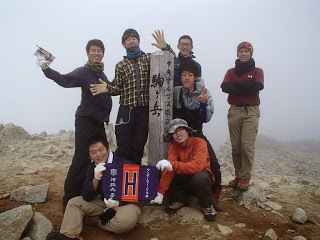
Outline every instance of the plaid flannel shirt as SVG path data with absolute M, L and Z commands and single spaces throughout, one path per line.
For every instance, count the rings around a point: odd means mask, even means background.
M 109 94 L 114 96 L 116 95 L 120 95 L 120 105 L 136 107 L 140 107 L 149 105 L 149 98 L 150 76 L 150 61 L 151 53 L 147 53 L 142 52 L 142 55 L 136 59 L 132 59 L 124 55 L 124 59 L 116 64 L 115 69 L 115 78 L 112 85 L 108 84 L 107 87 Z M 137 81 L 136 67 L 135 62 L 139 70 L 140 78 L 140 82 Z M 168 44 L 164 51 L 169 51 L 175 55 L 174 52 Z

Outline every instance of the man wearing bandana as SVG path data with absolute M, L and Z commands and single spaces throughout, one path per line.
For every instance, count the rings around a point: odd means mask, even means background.
M 119 62 L 115 65 L 115 78 L 112 84 L 106 83 L 100 79 L 100 84 L 91 84 L 91 91 L 94 96 L 102 93 L 106 93 L 113 96 L 120 95 L 120 105 L 116 122 L 115 131 L 118 147 L 116 151 L 116 156 L 132 160 L 140 165 L 143 154 L 144 148 L 148 135 L 149 105 L 150 68 L 150 59 L 151 53 L 145 53 L 139 48 L 140 41 L 140 37 L 137 31 L 133 29 L 128 29 L 123 33 L 122 40 L 122 44 L 126 51 L 127 55 Z M 165 41 L 163 31 L 156 30 L 152 35 L 157 42 L 151 44 L 164 51 L 169 51 L 175 54 L 170 47 Z
M 112 106 L 112 102 L 111 97 L 105 94 L 98 96 L 92 96 L 90 90 L 90 84 L 95 83 L 99 83 L 99 79 L 103 79 L 105 82 L 109 82 L 103 71 L 104 69 L 104 64 L 102 60 L 104 56 L 105 48 L 103 42 L 97 39 L 91 39 L 86 46 L 86 51 L 88 59 L 87 63 L 83 66 L 78 68 L 67 74 L 61 74 L 48 66 L 48 60 L 41 56 L 37 57 L 37 63 L 41 68 L 45 76 L 64 88 L 81 88 L 81 102 L 75 114 L 75 153 L 65 181 L 64 188 L 63 207 L 65 208 L 69 200 L 74 197 L 81 195 L 86 176 L 86 172 L 90 163 L 87 145 L 86 146 L 89 137 L 98 134 L 106 137 L 104 123 L 109 123 L 109 117 Z
M 228 102 L 231 106 L 228 112 L 228 122 L 230 138 L 232 149 L 232 157 L 235 170 L 235 179 L 229 182 L 229 186 L 235 188 L 242 190 L 248 190 L 253 165 L 255 149 L 255 141 L 258 130 L 258 126 L 260 114 L 259 106 L 260 104 L 259 91 L 264 89 L 264 77 L 263 70 L 255 67 L 255 62 L 252 57 L 253 51 L 252 45 L 248 42 L 241 42 L 237 48 L 237 54 L 238 58 L 235 63 L 235 67 L 228 70 L 221 85 L 222 91 L 229 94 L 228 98 Z

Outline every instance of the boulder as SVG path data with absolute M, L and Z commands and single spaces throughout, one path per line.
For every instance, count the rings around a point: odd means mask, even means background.
M 257 204 L 257 202 L 261 202 L 262 203 L 266 201 L 266 196 L 264 192 L 261 187 L 253 185 L 252 187 L 251 185 L 247 191 L 242 191 L 238 189 L 234 189 L 233 192 L 235 198 L 237 202 L 241 202 L 241 200 L 244 204 L 244 206 L 247 206 Z
M 304 224 L 307 220 L 307 216 L 304 210 L 300 208 L 299 208 L 295 209 L 295 210 L 293 214 L 292 219 L 294 222 Z
M 30 227 L 28 229 L 24 234 L 28 236 L 32 238 L 30 239 L 37 240 L 42 240 L 47 238 L 45 237 L 49 234 L 48 233 L 52 232 L 53 228 L 52 222 L 45 217 L 45 216 L 38 212 L 35 212 L 34 216 L 30 223 L 31 223 Z
M 301 236 L 297 236 L 293 237 L 293 240 L 307 240 L 305 237 Z
M 27 226 L 32 219 L 34 215 L 34 210 L 33 210 L 31 205 L 23 205 L 23 206 L 15 208 L 0 214 L 0 240 L 17 240 L 21 239 L 21 236 Z
M 271 227 L 265 234 L 264 238 L 262 239 L 265 240 L 277 240 L 277 236 L 275 232 Z
M 217 224 L 217 226 L 222 235 L 226 235 L 232 233 L 233 231 L 230 227 L 221 225 L 219 224 Z
M 276 203 L 269 201 L 268 201 L 264 203 L 264 205 L 271 208 L 276 211 L 278 211 L 282 209 L 282 206 Z
M 19 126 L 15 126 L 14 124 L 10 123 L 8 125 L 7 123 L 0 133 L 0 138 L 1 142 L 5 143 L 12 142 L 17 140 L 21 140 L 30 139 L 30 134 L 21 127 Z
M 49 183 L 35 186 L 26 186 L 15 190 L 11 192 L 10 200 L 27 202 L 30 203 L 41 203 L 46 201 L 50 185 Z

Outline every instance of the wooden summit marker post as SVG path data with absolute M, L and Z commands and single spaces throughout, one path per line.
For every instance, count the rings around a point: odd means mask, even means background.
M 168 155 L 167 155 L 171 142 L 166 140 L 165 137 L 168 132 L 169 123 L 172 119 L 173 99 L 173 89 L 174 67 L 174 56 L 168 51 L 159 51 L 151 54 L 150 71 L 150 79 L 149 102 L 149 128 L 148 151 L 148 166 L 155 166 L 158 161 L 163 159 L 167 159 Z

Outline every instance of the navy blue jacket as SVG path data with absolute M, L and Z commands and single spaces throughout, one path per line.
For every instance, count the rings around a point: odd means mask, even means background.
M 180 52 L 175 60 L 174 65 L 174 86 L 181 86 L 182 84 L 179 71 L 180 65 L 180 63 L 184 60 L 191 58 L 195 58 L 192 51 L 190 52 L 192 57 L 184 57 Z M 201 65 L 197 62 L 195 61 L 197 64 L 199 68 L 199 76 L 197 77 L 201 77 Z
M 76 115 L 94 118 L 95 119 L 101 122 L 109 122 L 109 117 L 112 106 L 112 101 L 111 96 L 104 94 L 100 94 L 93 97 L 90 88 L 90 84 L 99 83 L 99 78 L 108 83 L 109 82 L 106 76 L 102 71 L 102 73 L 94 72 L 87 64 L 83 66 L 85 67 L 80 67 L 71 72 L 67 74 L 63 75 L 56 71 L 50 68 L 43 70 L 46 77 L 53 80 L 59 85 L 66 88 L 81 87 L 82 91 L 81 98 L 81 102 L 76 111 Z
M 99 181 L 97 191 L 94 190 L 93 183 L 94 173 L 94 169 L 96 165 L 93 161 L 89 166 L 87 172 L 87 174 L 83 190 L 82 195 L 82 196 L 84 200 L 89 202 L 93 200 L 96 196 L 100 194 L 102 199 L 104 198 L 104 197 L 102 189 L 102 181 Z M 136 164 L 136 163 L 130 160 L 125 159 L 118 157 L 113 153 L 113 159 L 112 163 L 117 164 Z

